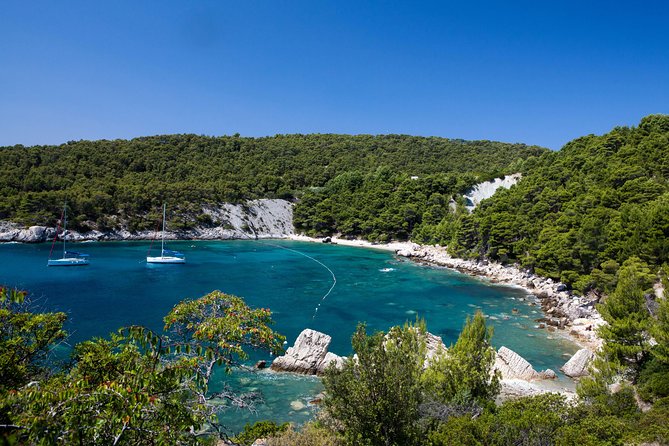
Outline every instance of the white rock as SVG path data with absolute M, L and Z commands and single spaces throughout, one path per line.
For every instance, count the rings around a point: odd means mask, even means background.
M 576 352 L 561 368 L 564 374 L 573 378 L 585 376 L 589 375 L 588 367 L 594 356 L 593 352 L 584 348 Z
M 426 363 L 435 357 L 446 352 L 446 347 L 441 338 L 428 332 L 426 334 Z
M 572 400 L 576 399 L 576 394 L 572 391 L 563 387 L 560 387 L 558 383 L 551 381 L 529 382 L 519 379 L 500 380 L 500 393 L 497 399 L 497 402 L 529 396 L 539 395 L 545 393 L 559 393 L 566 396 L 568 400 Z
M 498 350 L 495 361 L 494 368 L 500 372 L 503 380 L 518 379 L 526 381 L 543 380 L 548 379 L 548 380 L 557 378 L 555 372 L 549 369 L 539 372 L 534 369 L 531 364 L 515 352 L 503 346 Z
M 288 348 L 285 355 L 276 358 L 271 365 L 271 369 L 277 371 L 285 371 L 306 374 L 319 375 L 323 374 L 328 365 L 333 362 L 339 366 L 344 363 L 342 358 L 332 353 L 328 352 L 328 347 L 331 341 L 331 337 L 327 334 L 321 333 L 311 329 L 305 329 L 300 334 L 292 347 Z
M 515 352 L 503 346 L 498 351 L 495 361 L 494 368 L 498 370 L 501 374 L 503 379 L 519 379 L 529 381 L 542 378 L 536 370 L 534 370 L 531 364 Z
M 507 189 L 514 185 L 522 178 L 520 172 L 512 175 L 508 175 L 503 178 L 497 178 L 493 180 L 477 184 L 464 195 L 464 197 L 467 202 L 466 208 L 471 212 L 482 200 L 492 197 L 497 190 L 501 187 Z
M 302 402 L 298 400 L 295 400 L 290 403 L 291 410 L 298 411 L 305 409 L 306 405 Z
M 293 235 L 294 231 L 293 222 L 293 204 L 287 200 L 275 199 L 260 199 L 249 201 L 243 204 L 233 204 L 225 203 L 215 207 L 209 206 L 203 208 L 202 212 L 210 217 L 216 226 L 212 227 L 197 227 L 189 230 L 175 232 L 169 231 L 169 224 L 166 239 L 237 239 L 260 238 L 283 238 Z M 0 242 L 42 242 L 53 237 L 56 228 L 48 228 L 37 226 L 26 228 L 14 223 L 0 221 Z M 66 236 L 67 241 L 100 240 L 146 240 L 160 237 L 160 232 L 150 231 L 129 232 L 125 229 L 121 228 L 116 230 L 103 233 L 95 230 L 84 233 L 68 230 Z

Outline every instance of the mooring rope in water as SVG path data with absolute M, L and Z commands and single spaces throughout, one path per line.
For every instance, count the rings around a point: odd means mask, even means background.
M 315 308 L 312 320 L 314 320 L 317 315 L 319 309 L 321 305 L 325 300 L 331 293 L 335 287 L 337 282 L 336 276 L 332 270 L 326 265 L 322 262 L 307 254 L 297 250 L 279 245 L 274 244 L 260 241 L 258 242 L 261 243 L 278 248 L 287 250 L 306 257 L 320 265 L 328 271 L 331 275 L 333 280 L 332 284 L 326 293 L 321 299 Z
M 268 242 L 260 241 L 256 234 L 255 239 L 248 237 L 248 239 L 253 240 L 259 243 L 263 244 L 277 248 L 284 249 L 306 257 L 320 265 L 328 271 L 331 275 L 333 280 L 332 284 L 326 293 L 321 299 L 315 308 L 312 320 L 314 320 L 317 315 L 319 309 L 321 305 L 325 300 L 331 293 L 335 287 L 337 282 L 336 276 L 332 270 L 326 265 L 322 262 L 309 255 L 297 250 Z M 253 231 L 252 225 L 249 225 L 250 229 Z M 247 235 L 243 233 L 243 231 L 242 234 Z M 255 236 L 255 230 L 254 233 Z

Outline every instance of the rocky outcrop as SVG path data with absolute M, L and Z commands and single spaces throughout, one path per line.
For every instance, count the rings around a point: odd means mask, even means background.
M 589 375 L 588 366 L 594 357 L 594 353 L 587 349 L 580 349 L 562 366 L 560 370 L 566 375 L 570 377 L 575 378 Z
M 26 228 L 14 223 L 6 222 L 0 222 L 0 242 L 13 242 L 32 243 L 44 241 L 48 238 L 53 238 L 56 231 L 55 228 L 50 228 L 42 226 L 33 226 Z
M 426 365 L 434 358 L 441 354 L 445 353 L 447 349 L 441 338 L 441 337 L 431 334 L 433 333 L 426 332 L 426 338 L 425 336 L 426 346 Z
M 343 364 L 344 358 L 329 352 L 328 348 L 332 338 L 328 335 L 311 329 L 305 329 L 300 334 L 292 347 L 288 348 L 285 355 L 276 358 L 273 362 L 270 368 L 275 371 L 282 371 L 313 375 L 322 375 L 327 367 L 333 362 L 339 367 Z
M 529 382 L 532 381 L 546 379 L 554 379 L 556 376 L 552 370 L 548 369 L 542 372 L 537 372 L 529 362 L 513 351 L 503 346 L 498 350 L 495 361 L 494 368 L 500 372 L 502 380 L 510 380 L 517 379 Z
M 529 382 L 519 379 L 500 380 L 500 393 L 497 399 L 498 403 L 508 400 L 548 393 L 559 393 L 567 397 L 568 400 L 577 398 L 573 390 L 560 386 L 559 382 L 549 381 L 539 381 Z
M 516 184 L 520 179 L 522 175 L 517 173 L 512 175 L 508 175 L 502 178 L 496 178 L 493 180 L 477 184 L 463 195 L 466 202 L 466 208 L 471 212 L 483 200 L 492 197 L 499 188 L 503 188 L 507 189 Z
M 285 238 L 293 235 L 293 205 L 289 201 L 277 199 L 261 199 L 247 202 L 243 204 L 225 204 L 215 207 L 204 207 L 202 211 L 211 221 L 211 225 L 197 227 L 182 231 L 166 231 L 165 238 L 170 239 L 199 239 L 203 240 L 228 239 Z M 38 226 L 26 228 L 12 222 L 0 222 L 0 242 L 20 242 L 31 243 L 42 242 L 53 239 L 57 229 Z M 160 237 L 160 233 L 153 231 L 144 231 L 132 232 L 122 229 L 103 232 L 95 230 L 83 233 L 68 231 L 64 238 L 69 241 L 81 241 L 92 240 L 99 241 L 122 240 L 146 240 Z

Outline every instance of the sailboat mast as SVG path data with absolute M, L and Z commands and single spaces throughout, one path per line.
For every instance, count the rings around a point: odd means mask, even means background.
M 65 201 L 63 215 L 64 216 L 63 223 L 63 260 L 66 256 L 65 254 L 66 252 L 65 242 L 66 224 L 67 220 L 66 209 L 67 205 Z
M 163 218 L 161 246 L 161 257 L 164 256 L 164 243 L 165 227 L 166 207 L 166 203 L 164 203 L 163 208 Z

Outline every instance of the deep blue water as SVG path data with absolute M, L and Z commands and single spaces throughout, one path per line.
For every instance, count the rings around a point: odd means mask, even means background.
M 520 289 L 493 285 L 446 269 L 426 267 L 395 258 L 390 252 L 331 245 L 286 241 L 187 241 L 169 243 L 170 248 L 182 251 L 187 257 L 186 265 L 147 265 L 144 261 L 149 244 L 144 242 L 83 243 L 75 248 L 91 254 L 91 265 L 84 267 L 46 267 L 50 245 L 0 244 L 0 284 L 26 289 L 44 309 L 64 311 L 69 315 L 68 327 L 71 344 L 97 336 L 106 336 L 123 325 L 140 324 L 156 329 L 162 329 L 162 318 L 181 299 L 199 297 L 215 289 L 243 297 L 250 306 L 270 307 L 276 324 L 274 328 L 286 336 L 290 346 L 303 328 L 319 330 L 332 336 L 331 352 L 343 355 L 351 354 L 350 339 L 358 321 L 366 321 L 369 332 L 380 330 L 420 317 L 426 320 L 429 331 L 442 337 L 447 345 L 455 341 L 466 317 L 481 308 L 496 331 L 492 342 L 498 347 L 504 345 L 521 354 L 537 369 L 551 368 L 556 371 L 576 349 L 572 344 L 535 327 L 534 319 L 541 316 L 539 307 L 531 304 L 535 300 Z M 222 419 L 233 429 L 243 426 L 244 422 L 270 418 L 276 421 L 302 421 L 310 417 L 310 408 L 299 409 L 322 389 L 317 379 L 265 373 L 238 373 L 232 377 L 233 386 L 262 392 L 266 402 L 255 415 L 233 409 L 226 411 Z M 324 299 L 334 280 L 324 264 L 335 274 L 337 282 L 331 293 Z

